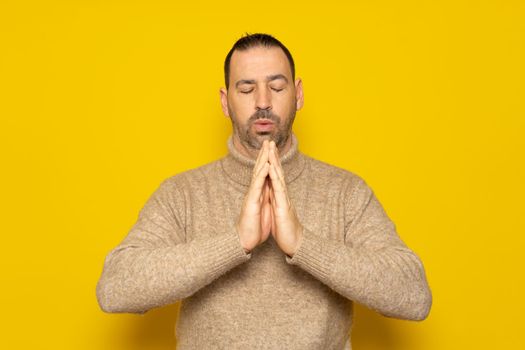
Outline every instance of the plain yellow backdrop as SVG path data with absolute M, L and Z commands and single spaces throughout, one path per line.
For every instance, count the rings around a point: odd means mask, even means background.
M 374 190 L 405 241 L 423 260 L 435 301 L 429 317 L 421 323 L 387 318 L 357 306 L 352 340 L 355 350 L 524 349 L 524 241 L 525 29 L 525 1 L 307 1 L 218 2 L 54 0 L 50 1 L 2 1 L 0 5 L 1 227 L 3 349 L 173 349 L 177 304 L 153 310 L 142 316 L 103 313 L 96 303 L 95 288 L 106 254 L 124 238 L 146 200 L 164 178 L 224 156 L 231 125 L 220 109 L 219 89 L 223 84 L 223 59 L 234 42 L 246 32 L 266 32 L 274 35 L 288 46 L 296 61 L 297 75 L 303 79 L 306 105 L 297 115 L 294 127 L 302 152 L 360 174 Z

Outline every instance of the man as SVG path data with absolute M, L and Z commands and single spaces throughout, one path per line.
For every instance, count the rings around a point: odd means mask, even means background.
M 405 245 L 370 187 L 357 174 L 311 158 L 298 150 L 298 141 L 292 129 L 295 114 L 303 105 L 302 79 L 296 79 L 293 59 L 286 47 L 276 39 L 266 34 L 252 34 L 239 39 L 228 54 L 225 63 L 225 88 L 220 89 L 222 110 L 232 121 L 233 133 L 228 140 L 228 154 L 223 158 L 164 180 L 148 200 L 126 238 L 107 255 L 97 290 L 97 297 L 102 310 L 109 312 L 143 313 L 150 309 L 182 300 L 176 329 L 178 349 L 350 349 L 350 334 L 353 316 L 353 300 L 389 317 L 421 321 L 427 317 L 432 301 L 424 268 L 418 256 Z

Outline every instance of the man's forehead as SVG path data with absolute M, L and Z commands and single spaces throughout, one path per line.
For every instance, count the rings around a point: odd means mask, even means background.
M 232 55 L 230 62 L 230 74 L 233 79 L 264 79 L 268 76 L 279 75 L 287 76 L 291 77 L 291 71 L 289 62 L 287 57 L 282 49 L 278 47 L 256 47 L 241 51 L 235 50 Z

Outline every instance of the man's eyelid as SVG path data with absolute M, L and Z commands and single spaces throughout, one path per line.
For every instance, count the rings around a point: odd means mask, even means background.
M 270 82 L 269 86 L 273 89 L 277 89 L 281 90 L 287 87 L 288 85 L 288 83 L 280 79 L 278 80 L 280 81 Z
M 246 93 L 251 92 L 255 89 L 257 88 L 257 84 L 253 83 L 244 82 L 238 86 L 237 89 L 240 93 Z M 269 88 L 275 91 L 280 91 L 285 89 L 288 85 L 286 82 L 282 81 L 275 83 L 272 80 L 271 82 L 266 84 L 268 89 Z
M 243 92 L 244 91 L 249 91 L 253 90 L 254 86 L 254 84 L 242 83 L 244 84 L 240 84 L 237 88 L 237 91 Z
M 252 88 L 256 85 L 254 83 L 244 82 L 242 82 L 236 86 L 237 90 L 244 90 L 248 88 Z

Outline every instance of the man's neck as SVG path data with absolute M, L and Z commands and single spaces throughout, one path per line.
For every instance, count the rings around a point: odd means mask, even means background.
M 253 159 L 257 159 L 259 151 L 259 149 L 255 149 L 247 147 L 241 142 L 237 135 L 233 135 L 233 144 L 236 149 L 243 155 L 249 158 Z M 291 146 L 292 137 L 289 135 L 283 148 L 278 148 L 278 152 L 279 156 L 281 156 L 287 153 Z

